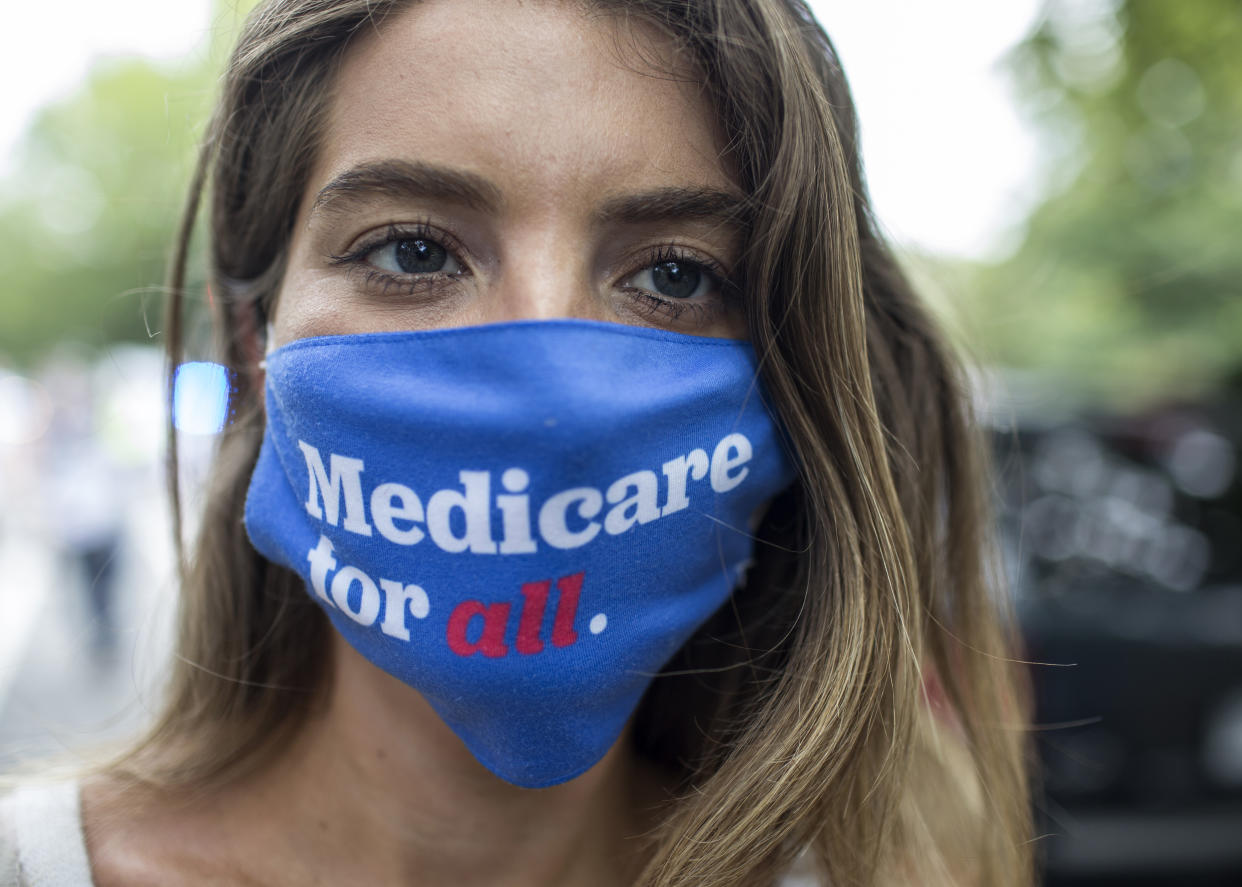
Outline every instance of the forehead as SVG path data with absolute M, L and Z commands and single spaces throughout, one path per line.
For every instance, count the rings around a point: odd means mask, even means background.
M 679 55 L 671 40 L 647 24 L 618 15 L 587 11 L 579 3 L 511 0 L 423 0 L 385 22 L 351 46 L 339 72 L 312 187 L 356 163 L 397 158 L 453 167 L 480 175 L 498 184 L 508 201 L 570 200 L 661 187 L 727 187 L 730 183 L 719 158 L 722 142 L 695 68 Z

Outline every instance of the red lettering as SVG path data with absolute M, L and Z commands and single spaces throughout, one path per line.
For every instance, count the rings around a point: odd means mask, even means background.
M 539 653 L 544 647 L 539 635 L 543 620 L 551 583 L 549 579 L 544 581 L 524 583 L 520 589 L 524 599 L 516 642 L 518 653 L 529 654 Z
M 504 641 L 511 609 L 509 602 L 486 604 L 477 600 L 467 600 L 458 604 L 450 614 L 445 637 L 452 652 L 464 657 L 479 653 L 491 658 L 507 656 L 508 649 Z M 540 634 L 546 611 L 551 587 L 551 580 L 524 583 L 521 587 L 522 602 L 515 644 L 518 653 L 529 655 L 541 652 L 545 646 Z M 568 647 L 577 641 L 575 625 L 584 573 L 580 572 L 555 580 L 559 594 L 553 624 L 551 642 L 554 647 Z M 482 618 L 483 624 L 477 640 L 471 641 L 468 636 L 476 616 Z
M 560 593 L 556 611 L 551 641 L 555 647 L 565 647 L 576 642 L 577 637 L 574 627 L 584 573 L 580 572 L 557 579 L 557 586 Z
M 485 657 L 496 658 L 505 656 L 507 652 L 504 637 L 510 610 L 510 603 L 494 603 L 488 606 L 477 600 L 468 600 L 457 605 L 449 616 L 446 634 L 450 650 L 461 656 L 469 656 L 480 651 Z M 483 628 L 478 640 L 474 642 L 469 641 L 467 636 L 469 625 L 475 616 L 481 616 L 484 621 Z

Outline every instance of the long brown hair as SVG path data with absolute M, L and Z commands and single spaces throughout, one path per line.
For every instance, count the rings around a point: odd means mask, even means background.
M 666 31 L 697 63 L 727 142 L 727 158 L 754 205 L 740 274 L 762 378 L 796 453 L 800 478 L 768 511 L 748 581 L 657 677 L 636 714 L 638 749 L 679 775 L 680 796 L 656 831 L 642 885 L 769 885 L 803 850 L 831 885 L 964 883 L 1019 885 L 1032 883 L 1023 675 L 1009 657 L 1017 644 L 991 564 L 986 467 L 962 372 L 876 229 L 862 181 L 854 109 L 834 48 L 801 0 L 639 0 L 586 5 L 642 19 Z M 280 284 L 294 218 L 305 188 L 339 60 L 361 29 L 375 27 L 412 0 L 269 0 L 252 13 L 233 55 L 197 167 L 172 263 L 166 325 L 170 369 L 180 364 L 188 255 L 201 199 L 208 193 L 208 285 L 221 356 L 233 375 L 232 418 L 221 439 L 197 539 L 183 565 L 179 640 L 165 710 L 149 734 L 111 770 L 161 786 L 207 785 L 241 776 L 276 753 L 322 697 L 328 624 L 294 575 L 265 561 L 247 542 L 240 516 L 263 428 L 259 334 Z

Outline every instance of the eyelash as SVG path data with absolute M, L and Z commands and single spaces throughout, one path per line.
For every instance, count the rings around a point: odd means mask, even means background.
M 622 290 L 637 300 L 638 312 L 646 318 L 659 313 L 675 321 L 680 320 L 689 312 L 696 324 L 703 324 L 715 318 L 724 311 L 732 294 L 732 290 L 725 272 L 716 262 L 702 259 L 672 244 L 650 247 L 640 261 L 623 279 L 629 279 L 644 270 L 661 263 L 673 261 L 695 266 L 712 279 L 718 297 L 706 304 L 665 298 L 640 287 L 622 286 Z
M 383 297 L 394 296 L 410 296 L 431 291 L 436 287 L 468 275 L 464 268 L 459 272 L 443 273 L 435 272 L 401 277 L 370 265 L 367 258 L 390 243 L 406 240 L 429 240 L 441 245 L 460 262 L 459 256 L 465 251 L 452 235 L 434 228 L 424 220 L 408 225 L 390 225 L 380 233 L 368 239 L 355 249 L 342 255 L 328 255 L 331 265 L 345 267 L 349 276 L 362 275 L 362 285 Z
M 453 282 L 469 274 L 460 258 L 465 251 L 452 235 L 431 226 L 428 222 L 421 221 L 408 225 L 391 225 L 353 250 L 341 255 L 327 256 L 332 265 L 344 267 L 350 276 L 361 275 L 363 285 L 381 296 L 410 296 L 431 291 L 438 286 Z M 640 287 L 622 286 L 623 291 L 635 299 L 637 313 L 648 318 L 661 315 L 677 322 L 690 314 L 696 323 L 705 323 L 715 318 L 735 299 L 735 291 L 725 271 L 715 262 L 691 253 L 671 243 L 650 247 L 622 279 L 628 279 L 657 264 L 672 261 L 693 265 L 713 279 L 718 298 L 707 304 L 667 299 Z M 401 277 L 370 265 L 367 258 L 393 241 L 429 239 L 444 247 L 463 267 L 462 271 L 447 273 L 434 272 Z

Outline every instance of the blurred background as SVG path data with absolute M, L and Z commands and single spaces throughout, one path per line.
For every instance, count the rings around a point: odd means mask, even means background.
M 876 206 L 912 274 L 976 366 L 978 402 L 995 444 L 999 530 L 1037 692 L 1037 742 L 1046 789 L 1037 810 L 1048 885 L 1218 885 L 1242 883 L 1242 292 L 1242 3 L 1237 0 L 941 0 L 820 0 L 811 3 L 837 45 L 858 101 L 866 165 Z M 6 11 L 0 103 L 0 718 L 0 771 L 47 752 L 78 754 L 135 730 L 148 717 L 167 651 L 175 595 L 164 481 L 160 283 L 184 189 L 225 55 L 251 0 L 116 0 L 107 4 L 63 1 L 53 24 L 35 5 Z M 205 351 L 179 372 L 176 411 L 187 482 L 193 491 L 224 418 L 224 379 Z

